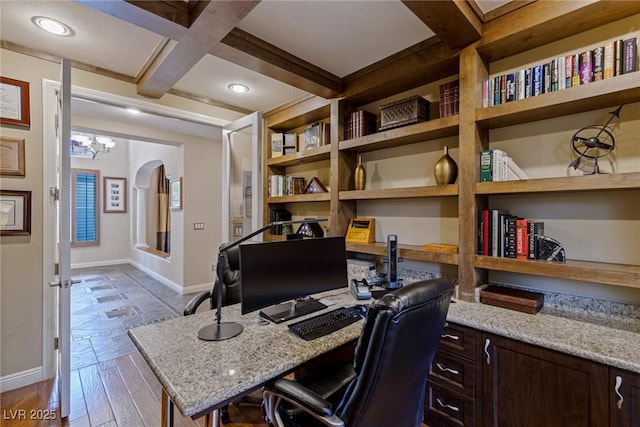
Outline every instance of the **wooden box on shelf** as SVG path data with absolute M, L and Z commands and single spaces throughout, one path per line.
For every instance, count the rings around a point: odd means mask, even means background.
M 408 98 L 383 105 L 380 107 L 381 117 L 381 122 L 380 131 L 417 123 L 429 120 L 429 113 L 431 102 L 422 97 L 417 95 Z
M 495 306 L 531 314 L 535 314 L 540 311 L 543 305 L 544 298 L 543 294 L 505 287 L 491 285 L 480 291 L 480 297 L 481 303 Z

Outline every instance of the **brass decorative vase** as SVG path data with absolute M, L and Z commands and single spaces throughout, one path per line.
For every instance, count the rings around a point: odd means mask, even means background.
M 355 169 L 354 176 L 355 186 L 355 190 L 364 190 L 365 186 L 366 176 L 366 172 L 363 165 L 362 166 L 362 161 L 361 156 L 358 156 L 358 163 Z
M 453 184 L 457 178 L 458 170 L 456 162 L 449 156 L 448 151 L 448 146 L 444 146 L 444 155 L 436 162 L 434 170 L 436 181 L 438 185 Z

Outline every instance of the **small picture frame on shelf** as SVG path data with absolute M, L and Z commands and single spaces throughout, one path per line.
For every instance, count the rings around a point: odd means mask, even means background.
M 127 213 L 127 178 L 103 177 L 103 213 Z
M 182 195 L 183 191 L 182 181 L 182 177 L 170 180 L 170 208 L 173 210 L 181 210 L 183 207 L 183 199 Z
M 0 123 L 8 124 L 17 126 L 30 127 L 29 83 L 27 82 L 4 77 L 0 77 Z
M 271 133 L 271 158 L 275 158 L 279 157 L 283 155 L 284 137 L 284 133 Z
M 22 191 L 0 190 L 0 235 L 5 236 L 18 236 L 31 234 L 31 191 Z
M 25 139 L 11 138 L 2 136 L 4 137 L 0 137 L 0 176 L 8 176 L 25 177 Z

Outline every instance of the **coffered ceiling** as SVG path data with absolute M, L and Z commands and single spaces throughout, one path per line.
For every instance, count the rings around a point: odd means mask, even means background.
M 312 94 L 330 98 L 348 91 L 350 78 L 381 63 L 387 58 L 407 52 L 428 40 L 438 40 L 454 51 L 478 39 L 481 34 L 481 23 L 504 11 L 522 6 L 531 1 L 433 1 L 367 0 L 337 1 L 326 0 L 198 1 L 72 0 L 50 1 L 1 0 L 0 36 L 3 48 L 53 60 L 63 57 L 71 58 L 74 67 L 92 71 L 136 84 L 138 93 L 144 97 L 159 98 L 168 93 L 195 99 L 242 114 L 258 110 L 267 111 L 298 98 Z M 35 16 L 46 16 L 65 23 L 75 32 L 71 37 L 53 36 L 36 27 L 30 20 Z M 250 88 L 245 94 L 232 93 L 227 87 L 232 83 L 242 83 Z

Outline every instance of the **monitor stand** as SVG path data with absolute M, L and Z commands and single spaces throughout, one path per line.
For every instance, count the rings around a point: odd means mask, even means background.
M 260 311 L 260 316 L 265 318 L 274 323 L 279 323 L 299 317 L 311 313 L 325 309 L 327 306 L 317 300 L 312 298 L 301 300 L 292 300 L 291 302 L 278 304 L 264 309 Z

